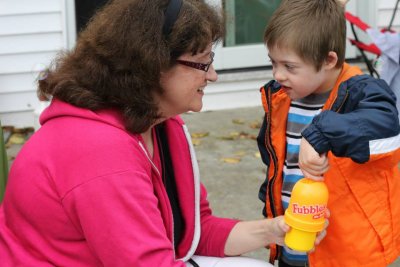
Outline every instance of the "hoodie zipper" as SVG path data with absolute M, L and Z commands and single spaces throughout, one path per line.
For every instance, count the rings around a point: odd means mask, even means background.
M 163 183 L 163 180 L 160 172 L 155 164 L 151 158 L 147 150 L 143 144 L 139 139 L 138 141 L 141 148 L 144 152 L 147 158 L 151 164 L 153 169 L 155 170 L 158 176 L 161 180 Z M 173 219 L 171 224 L 172 228 L 171 231 L 172 235 L 171 237 L 172 241 L 172 245 L 175 252 L 175 248 L 174 231 L 174 223 Z M 172 218 L 173 218 L 172 209 L 169 216 Z M 157 140 L 159 143 L 159 140 L 157 136 Z M 175 258 L 175 254 L 174 252 L 174 256 Z

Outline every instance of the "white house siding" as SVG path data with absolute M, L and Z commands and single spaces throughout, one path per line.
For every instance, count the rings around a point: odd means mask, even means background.
M 36 95 L 36 78 L 40 70 L 47 66 L 59 51 L 67 47 L 67 42 L 65 16 L 65 0 L 0 0 L 0 120 L 3 125 L 12 125 L 18 127 L 32 126 L 34 122 L 33 110 L 39 106 L 39 102 Z
M 389 26 L 397 0 L 380 0 L 382 1 L 377 1 L 377 24 L 376 24 L 378 28 L 385 28 Z M 393 23 L 393 27 L 392 29 L 400 33 L 400 6 L 399 6 Z

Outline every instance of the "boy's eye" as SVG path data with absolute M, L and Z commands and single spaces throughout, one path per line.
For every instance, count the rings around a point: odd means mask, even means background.
M 295 67 L 291 65 L 286 64 L 285 67 L 289 70 L 293 70 Z

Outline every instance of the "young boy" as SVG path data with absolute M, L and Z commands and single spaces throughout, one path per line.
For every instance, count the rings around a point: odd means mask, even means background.
M 331 213 L 327 235 L 313 253 L 306 254 L 271 245 L 270 262 L 279 259 L 279 266 L 318 266 L 325 267 L 386 266 L 400 255 L 400 175 L 398 166 L 400 157 L 400 130 L 395 96 L 385 82 L 362 74 L 359 68 L 350 66 L 344 62 L 345 55 L 346 27 L 343 4 L 335 0 L 284 0 L 269 22 L 264 36 L 273 68 L 274 81 L 267 83 L 261 90 L 265 116 L 258 138 L 258 143 L 263 162 L 268 166 L 267 177 L 260 189 L 259 198 L 266 204 L 263 212 L 268 218 L 282 215 L 287 207 L 294 183 L 304 176 L 325 181 L 330 192 L 328 206 Z

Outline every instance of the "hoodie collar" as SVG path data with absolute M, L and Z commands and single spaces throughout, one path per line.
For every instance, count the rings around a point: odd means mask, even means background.
M 124 121 L 122 114 L 118 110 L 114 109 L 106 109 L 93 111 L 85 108 L 81 108 L 67 103 L 57 99 L 53 99 L 50 104 L 42 113 L 39 120 L 41 125 L 43 125 L 48 122 L 55 119 L 65 117 L 72 117 L 84 119 L 97 121 L 112 125 L 113 126 L 125 130 Z

